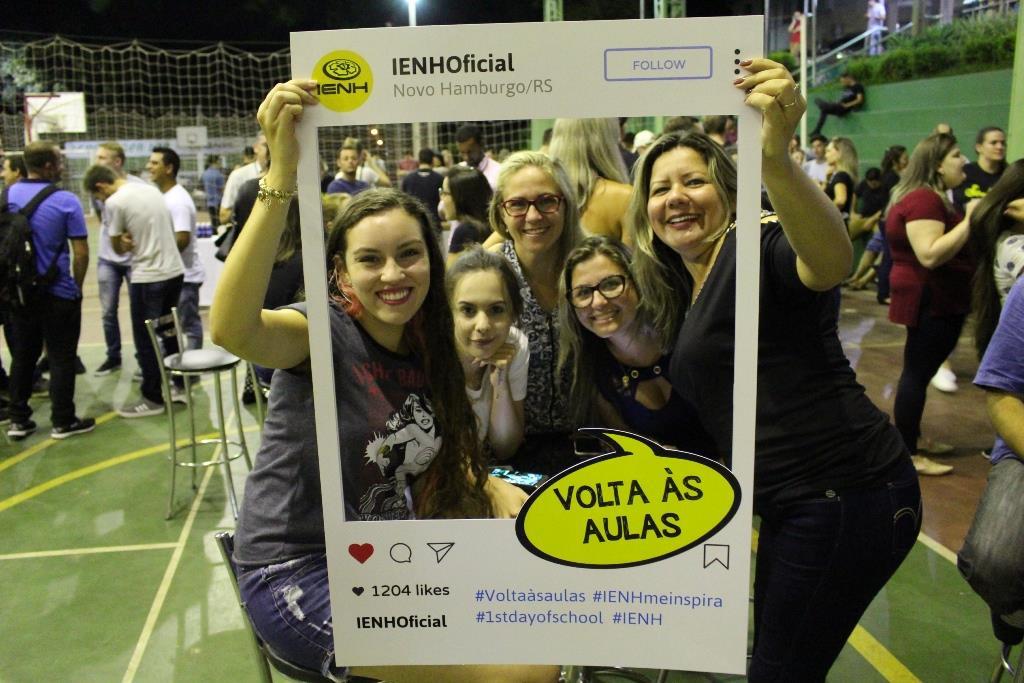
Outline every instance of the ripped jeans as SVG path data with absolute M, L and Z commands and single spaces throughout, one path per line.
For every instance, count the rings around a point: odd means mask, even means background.
M 921 524 L 921 497 L 916 474 L 908 457 L 903 459 L 883 486 L 847 491 L 824 491 L 821 496 L 768 507 L 762 511 L 754 586 L 755 641 L 748 679 L 751 683 L 823 681 L 866 608 L 899 566 L 916 541 Z
M 346 681 L 347 668 L 334 665 L 334 646 L 327 573 L 326 555 L 321 553 L 301 557 L 282 563 L 244 571 L 238 576 L 239 589 L 258 636 L 282 659 L 302 667 L 318 671 L 336 681 Z

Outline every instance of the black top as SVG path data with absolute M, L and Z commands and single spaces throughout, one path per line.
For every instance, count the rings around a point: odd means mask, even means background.
M 435 218 L 438 218 L 437 210 L 439 199 L 439 192 L 443 183 L 443 177 L 434 171 L 427 169 L 420 169 L 407 175 L 402 179 L 401 190 L 420 199 L 427 207 Z
M 452 234 L 449 246 L 449 253 L 456 254 L 461 252 L 474 244 L 482 244 L 486 238 L 489 231 L 484 225 L 473 220 L 467 220 L 459 223 Z
M 883 185 L 872 189 L 865 179 L 859 183 L 856 189 L 856 195 L 858 199 L 859 206 L 858 211 L 861 216 L 868 217 L 884 209 L 888 202 L 889 196 L 889 190 Z
M 985 171 L 976 163 L 969 163 L 964 166 L 965 180 L 961 185 L 954 189 L 954 203 L 961 212 L 965 211 L 966 205 L 970 200 L 983 198 L 1000 177 L 1006 165 L 997 173 L 989 173 Z
M 844 220 L 848 221 L 853 200 L 854 192 L 854 183 L 852 177 L 844 171 L 836 171 L 830 178 L 825 189 L 825 193 L 829 198 L 834 200 L 835 194 L 835 187 L 841 184 L 846 186 L 846 202 L 839 208 Z
M 907 453 L 900 436 L 884 414 L 870 402 L 844 354 L 837 333 L 837 315 L 832 292 L 816 293 L 803 286 L 796 272 L 796 256 L 774 216 L 762 220 L 761 245 L 760 312 L 754 504 L 755 512 L 767 505 L 820 495 L 827 489 L 840 491 L 882 484 L 892 469 L 906 461 Z M 735 342 L 735 310 L 736 230 L 730 231 L 704 287 L 681 325 L 671 363 L 670 378 L 675 389 L 696 407 L 701 420 L 727 462 L 731 463 L 733 400 L 733 358 Z M 688 303 L 691 295 L 683 290 L 681 300 Z
M 865 90 L 862 84 L 858 83 L 854 83 L 851 85 L 843 89 L 839 99 L 840 103 L 847 103 L 856 99 L 858 95 L 865 95 Z M 862 107 L 865 102 L 863 100 L 860 105 L 853 108 L 854 110 Z
M 303 278 L 302 251 L 296 251 L 288 260 L 281 262 L 276 262 L 273 267 L 263 305 L 263 309 L 274 309 L 291 304 L 296 302 L 304 284 Z

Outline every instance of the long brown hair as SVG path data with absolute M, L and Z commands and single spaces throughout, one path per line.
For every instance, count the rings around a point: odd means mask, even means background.
M 998 323 L 1002 307 L 994 279 L 996 243 L 1002 233 L 1013 226 L 1014 221 L 1004 214 L 1008 203 L 1024 196 L 1024 159 L 1019 159 L 1007 167 L 1000 179 L 975 206 L 970 218 L 970 239 L 972 248 L 978 259 L 972 290 L 973 306 L 976 322 L 974 333 L 975 343 L 979 359 L 983 356 Z
M 336 220 L 327 244 L 327 265 L 329 273 L 335 271 L 336 256 L 343 260 L 347 249 L 347 233 L 366 218 L 397 209 L 405 212 L 420 224 L 422 238 L 426 246 L 430 266 L 429 289 L 421 308 L 405 326 L 405 339 L 413 353 L 422 361 L 428 379 L 436 420 L 440 427 L 442 444 L 437 456 L 413 488 L 415 513 L 422 518 L 477 518 L 493 516 L 493 510 L 484 488 L 488 472 L 478 442 L 476 420 L 466 393 L 464 372 L 455 350 L 453 318 L 446 298 L 444 262 L 427 208 L 417 199 L 391 188 L 365 190 L 350 201 Z M 337 299 L 343 295 L 332 277 L 330 294 Z

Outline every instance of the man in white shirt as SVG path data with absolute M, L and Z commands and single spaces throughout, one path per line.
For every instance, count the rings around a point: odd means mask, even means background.
M 809 158 L 804 165 L 804 170 L 820 187 L 824 188 L 827 181 L 827 175 L 828 165 L 824 158 L 825 154 L 825 149 L 828 143 L 827 138 L 819 133 L 810 137 L 811 152 L 814 158 Z
M 199 311 L 199 291 L 204 279 L 204 271 L 201 262 L 196 253 L 196 241 L 197 211 L 192 197 L 176 180 L 181 163 L 179 155 L 170 147 L 154 147 L 146 167 L 152 181 L 162 193 L 173 222 L 175 240 L 185 268 L 185 275 L 177 306 L 180 319 L 189 349 L 198 349 L 202 347 L 203 336 L 202 323 Z
M 477 169 L 483 173 L 491 186 L 492 190 L 496 189 L 497 179 L 502 165 L 486 155 L 481 130 L 476 124 L 467 124 L 460 127 L 456 132 L 455 138 L 458 149 L 463 160 L 462 164 Z
M 83 182 L 86 191 L 104 202 L 110 218 L 109 230 L 111 247 L 119 254 L 132 253 L 131 280 L 129 288 L 133 334 L 142 374 L 141 390 L 142 396 L 139 402 L 123 406 L 118 412 L 122 417 L 133 418 L 162 414 L 164 410 L 159 362 L 149 337 L 145 321 L 169 314 L 178 301 L 184 277 L 184 266 L 176 244 L 171 216 L 160 190 L 149 184 L 129 183 L 105 166 L 95 165 L 86 170 Z M 176 339 L 166 339 L 164 346 L 168 355 L 178 351 Z
M 253 147 L 256 157 L 255 161 L 234 170 L 229 175 L 225 184 L 220 206 L 219 219 L 221 224 L 229 223 L 232 219 L 232 213 L 239 189 L 245 182 L 259 177 L 268 167 L 267 161 L 269 152 L 265 136 L 261 134 L 257 137 Z
M 114 251 L 109 238 L 109 216 L 102 201 L 94 200 L 94 208 L 101 219 L 101 224 L 98 245 L 97 275 L 103 328 L 106 347 L 106 359 L 95 372 L 95 376 L 103 376 L 120 370 L 122 361 L 120 328 L 118 313 L 122 282 L 130 283 L 131 253 L 119 254 Z M 114 140 L 99 144 L 93 163 L 108 167 L 119 177 L 131 183 L 146 184 L 140 177 L 125 173 L 124 166 L 126 158 L 123 147 Z

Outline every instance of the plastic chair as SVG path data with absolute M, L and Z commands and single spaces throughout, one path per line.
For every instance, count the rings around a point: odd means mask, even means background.
M 161 339 L 176 338 L 179 349 L 186 349 L 176 307 L 170 314 L 146 322 L 147 330 L 159 361 L 164 402 L 168 416 L 171 470 L 171 482 L 166 519 L 172 518 L 177 467 L 190 468 L 192 488 L 196 490 L 196 468 L 222 465 L 228 486 L 229 498 L 233 514 L 237 519 L 238 509 L 230 462 L 243 455 L 250 470 L 252 465 L 244 436 L 241 411 L 237 393 L 237 368 L 241 359 L 219 347 L 183 351 L 165 356 Z M 194 409 L 191 391 L 193 379 L 211 374 L 214 380 L 219 437 L 212 439 L 197 439 Z M 177 425 L 171 394 L 174 377 L 183 378 L 189 425 L 190 440 L 182 446 L 177 445 Z M 231 389 L 237 422 L 238 441 L 228 440 L 222 399 L 221 372 L 230 371 Z M 220 453 L 217 457 L 201 462 L 197 461 L 197 446 L 220 444 Z M 189 449 L 191 460 L 178 460 L 178 452 Z M 240 452 L 229 455 L 229 446 L 236 446 Z
M 243 617 L 250 640 L 257 658 L 261 683 L 272 683 L 271 666 L 280 673 L 292 679 L 312 683 L 331 682 L 318 671 L 297 666 L 281 658 L 263 641 L 259 637 L 253 626 L 238 587 L 236 567 L 233 560 L 234 538 L 230 532 L 217 532 L 215 537 L 219 549 L 229 571 L 229 576 L 233 590 L 243 613 Z M 379 683 L 376 679 L 354 676 L 349 676 L 348 683 Z

